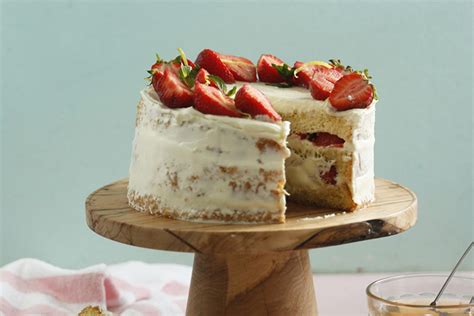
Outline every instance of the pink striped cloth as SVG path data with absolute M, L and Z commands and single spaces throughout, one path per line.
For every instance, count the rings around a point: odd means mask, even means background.
M 191 274 L 191 268 L 186 266 L 170 264 L 148 264 L 140 262 L 129 262 L 108 266 L 101 264 L 93 266 L 80 270 L 68 270 L 59 268 L 35 259 L 22 259 L 0 268 L 0 315 L 10 316 L 35 315 L 77 315 L 81 310 L 90 305 L 99 307 L 118 315 L 155 315 L 159 316 L 176 315 L 184 315 Z

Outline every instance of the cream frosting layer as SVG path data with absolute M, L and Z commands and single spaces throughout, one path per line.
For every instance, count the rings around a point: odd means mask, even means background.
M 202 114 L 193 108 L 169 109 L 160 102 L 154 90 L 149 86 L 141 92 L 141 105 L 137 119 L 130 169 L 129 192 L 135 192 L 143 196 L 154 196 L 161 207 L 175 209 L 188 213 L 219 210 L 222 214 L 231 215 L 243 210 L 248 213 L 269 212 L 283 213 L 285 209 L 285 196 L 281 192 L 284 188 L 278 186 L 278 182 L 285 182 L 284 161 L 290 153 L 286 145 L 286 138 L 289 132 L 289 122 L 271 123 L 254 120 Z

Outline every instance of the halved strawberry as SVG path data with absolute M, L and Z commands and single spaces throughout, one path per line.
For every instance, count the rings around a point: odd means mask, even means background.
M 198 65 L 202 68 L 206 69 L 210 74 L 216 75 L 220 77 L 227 83 L 234 83 L 235 79 L 232 73 L 227 66 L 221 59 L 220 55 L 216 52 L 209 49 L 205 49 L 200 52 L 195 62 Z
M 206 114 L 221 115 L 223 116 L 240 117 L 241 113 L 235 108 L 234 100 L 227 96 L 218 89 L 207 85 L 196 82 L 194 92 L 194 107 L 199 111 Z
M 149 72 L 151 75 L 152 84 L 155 90 L 157 89 L 157 85 L 159 81 L 162 77 L 165 69 L 166 67 L 165 63 L 161 62 L 158 62 L 151 66 L 151 70 Z
M 253 62 L 246 58 L 229 55 L 218 54 L 222 61 L 228 68 L 232 74 L 235 80 L 240 81 L 252 82 L 256 82 L 257 79 L 256 74 L 256 67 Z
M 209 72 L 203 68 L 201 68 L 198 72 L 194 81 L 202 84 L 206 84 L 216 88 L 219 88 L 217 84 L 213 80 L 209 80 Z
M 273 108 L 269 100 L 265 96 L 265 95 L 255 88 L 254 88 L 248 84 L 244 84 L 238 91 L 235 97 L 235 104 L 237 108 L 243 112 L 250 114 L 253 117 L 261 115 L 266 116 L 270 119 L 274 121 L 281 121 L 281 117 Z
M 200 82 L 198 83 L 206 84 L 208 81 L 207 76 L 210 74 L 203 68 L 201 68 L 198 72 L 195 79 L 195 82 Z
M 157 82 L 154 87 L 162 103 L 168 107 L 173 108 L 189 107 L 193 105 L 193 94 L 192 90 L 181 81 L 176 73 L 174 72 L 173 67 L 165 67 L 163 75 Z
M 295 85 L 300 86 L 305 88 L 309 88 L 310 82 L 312 79 L 315 69 L 321 66 L 313 65 L 307 65 L 307 66 L 303 68 L 304 69 L 297 73 L 297 77 L 294 77 L 292 81 Z M 299 61 L 297 61 L 296 63 L 295 61 L 293 68 L 297 69 L 304 65 L 304 63 Z
M 335 166 L 333 164 L 327 172 L 321 172 L 320 175 L 321 178 L 325 183 L 333 185 L 336 185 L 337 183 L 336 176 L 337 178 L 337 170 Z
M 336 147 L 341 148 L 344 146 L 345 140 L 341 138 L 336 135 L 325 132 L 316 132 L 318 133 L 314 133 L 308 134 L 307 139 L 312 142 L 315 146 L 328 147 Z
M 285 82 L 286 78 L 282 77 L 278 71 L 273 65 L 281 66 L 285 63 L 280 59 L 270 54 L 263 54 L 259 59 L 257 65 L 257 70 L 258 76 L 260 81 L 264 82 L 273 83 L 278 83 Z
M 366 108 L 371 104 L 374 97 L 374 88 L 362 74 L 354 72 L 344 76 L 336 82 L 332 91 L 329 97 L 329 101 L 336 110 L 341 111 L 357 108 Z
M 343 76 L 339 70 L 334 68 L 327 68 L 323 66 L 315 66 L 312 79 L 310 82 L 310 91 L 313 98 L 317 100 L 324 100 L 329 97 L 330 94 L 334 87 L 335 82 L 337 82 Z
M 155 90 L 156 91 L 159 80 L 163 77 L 164 73 L 167 68 L 171 70 L 174 74 L 178 75 L 179 71 L 180 65 L 179 63 L 165 62 L 161 61 L 154 64 L 151 68 L 150 72 L 152 75 L 152 84 Z

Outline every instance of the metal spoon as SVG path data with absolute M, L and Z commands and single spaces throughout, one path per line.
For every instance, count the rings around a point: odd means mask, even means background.
M 440 298 L 457 269 L 462 262 L 463 260 L 474 245 L 474 242 L 471 242 L 471 243 L 467 248 L 464 253 L 458 261 L 448 277 L 440 290 L 437 295 L 433 302 L 429 303 L 431 307 L 436 307 L 437 302 L 439 298 Z M 474 297 L 472 297 L 470 301 L 470 305 L 474 300 Z

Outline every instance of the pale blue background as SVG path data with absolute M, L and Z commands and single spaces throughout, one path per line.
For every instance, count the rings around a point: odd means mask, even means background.
M 1 265 L 22 257 L 34 257 L 65 267 L 79 267 L 100 262 L 110 263 L 133 259 L 155 262 L 192 263 L 192 255 L 141 249 L 119 244 L 95 235 L 85 226 L 84 201 L 87 195 L 98 187 L 127 175 L 138 92 L 145 84 L 143 77 L 156 52 L 168 58 L 175 56 L 177 47 L 182 47 L 192 59 L 202 48 L 209 47 L 221 52 L 249 57 L 255 61 L 261 52 L 271 52 L 287 61 L 338 58 L 357 68 L 369 67 L 381 97 L 377 112 L 376 143 L 376 174 L 404 184 L 413 189 L 419 196 L 419 221 L 415 228 L 398 236 L 311 251 L 314 269 L 321 272 L 427 270 L 448 270 L 473 236 L 472 173 L 472 7 L 471 1 L 419 2 L 366 2 L 344 1 L 273 3 L 275 2 L 203 3 L 197 2 L 182 4 L 122 1 L 95 3 L 87 1 L 57 1 L 11 2 L 2 4 L 1 71 L 2 102 L 1 141 Z

